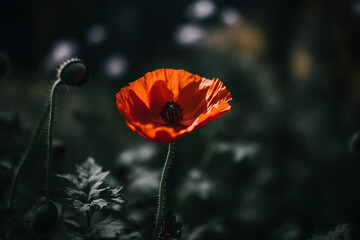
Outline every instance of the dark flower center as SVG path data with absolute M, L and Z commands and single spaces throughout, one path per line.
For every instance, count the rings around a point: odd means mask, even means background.
M 184 109 L 176 102 L 172 101 L 173 102 L 167 102 L 162 108 L 160 112 L 160 115 L 164 122 L 169 124 L 173 124 L 177 123 L 183 119 L 183 113 Z

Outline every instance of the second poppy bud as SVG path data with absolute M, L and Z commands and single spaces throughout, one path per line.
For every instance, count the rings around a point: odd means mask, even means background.
M 89 70 L 86 64 L 81 60 L 76 58 L 72 58 L 62 63 L 58 70 L 58 78 L 60 78 L 62 83 L 63 83 L 69 86 L 81 86 L 88 80 L 89 76 Z

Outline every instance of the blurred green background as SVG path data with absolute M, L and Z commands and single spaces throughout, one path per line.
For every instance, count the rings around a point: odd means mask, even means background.
M 128 1 L 16 1 L 3 0 L 0 4 L 0 50 L 8 59 L 8 73 L 0 79 L 1 145 L 1 199 L 5 199 L 13 167 L 17 165 L 31 133 L 43 111 L 59 64 L 70 57 L 79 57 L 87 63 L 91 72 L 91 79 L 81 88 L 63 88 L 58 97 L 55 135 L 58 153 L 53 165 L 53 173 L 74 172 L 74 164 L 80 164 L 90 155 L 106 170 L 110 170 L 114 182 L 124 185 L 124 193 L 132 206 L 154 206 L 161 167 L 165 157 L 167 145 L 149 142 L 130 130 L 115 105 L 115 94 L 124 86 L 151 71 L 161 68 L 183 69 L 207 78 L 217 77 L 226 85 L 233 98 L 231 111 L 203 128 L 177 141 L 167 185 L 167 203 L 184 225 L 184 239 L 267 239 L 294 240 L 310 238 L 315 231 L 326 232 L 343 223 L 349 223 L 354 239 L 360 236 L 360 167 L 359 157 L 349 151 L 349 139 L 359 128 L 360 76 L 360 0 L 306 0 L 302 1 L 266 0 Z M 42 138 L 20 180 L 23 187 L 19 194 L 27 199 L 41 189 L 44 180 L 45 138 Z M 144 213 L 134 211 L 129 217 L 138 222 L 145 221 Z M 54 187 L 61 184 L 54 178 L 52 183 Z

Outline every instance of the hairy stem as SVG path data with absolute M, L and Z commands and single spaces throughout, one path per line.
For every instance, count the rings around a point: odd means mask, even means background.
M 61 79 L 57 79 L 59 80 L 56 80 L 52 88 L 51 93 L 50 105 L 49 116 L 49 123 L 47 141 L 48 145 L 47 148 L 47 152 L 46 171 L 46 175 L 45 186 L 47 197 L 49 197 L 50 196 L 49 191 L 49 185 L 50 165 L 52 157 L 52 136 L 54 121 L 55 111 L 55 107 L 56 91 L 61 84 Z
M 154 235 L 154 240 L 157 240 L 159 234 L 160 228 L 160 223 L 162 219 L 163 214 L 164 202 L 165 185 L 165 181 L 168 170 L 171 160 L 171 154 L 173 146 L 173 143 L 169 143 L 168 150 L 164 166 L 162 172 L 161 176 L 159 189 L 158 206 L 156 217 Z
M 9 209 L 13 209 L 13 204 L 18 181 L 22 168 L 24 164 L 27 160 L 29 156 L 29 154 L 40 133 L 43 126 L 48 117 L 48 116 L 50 109 L 50 105 L 47 105 L 44 113 L 41 119 L 38 123 L 35 131 L 32 135 L 31 139 L 19 164 L 18 168 L 16 170 L 15 175 L 12 182 L 9 200 L 8 205 Z

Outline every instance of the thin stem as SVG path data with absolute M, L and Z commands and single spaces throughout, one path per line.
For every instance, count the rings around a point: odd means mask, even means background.
M 52 136 L 54 121 L 55 111 L 55 107 L 56 91 L 61 84 L 61 79 L 57 79 L 59 80 L 56 80 L 52 88 L 51 93 L 50 105 L 49 120 L 49 124 L 47 140 L 48 145 L 47 148 L 47 152 L 46 171 L 46 175 L 45 186 L 47 197 L 49 197 L 50 196 L 49 191 L 49 181 L 50 169 L 50 165 L 52 157 Z
M 160 223 L 162 219 L 162 213 L 164 206 L 165 180 L 171 160 L 171 154 L 173 146 L 173 143 L 169 143 L 168 150 L 164 166 L 162 172 L 161 176 L 159 189 L 158 206 L 156 217 L 154 235 L 154 240 L 157 240 L 159 234 L 160 228 Z
M 29 143 L 21 160 L 17 169 L 16 170 L 12 183 L 10 194 L 8 205 L 9 209 L 12 209 L 15 195 L 15 191 L 17 186 L 18 181 L 22 168 L 24 164 L 27 160 L 29 156 L 29 154 L 40 133 L 43 126 L 48 117 L 49 112 L 50 108 L 50 105 L 47 105 L 44 113 L 41 119 L 38 123 L 35 132 L 33 133 Z

